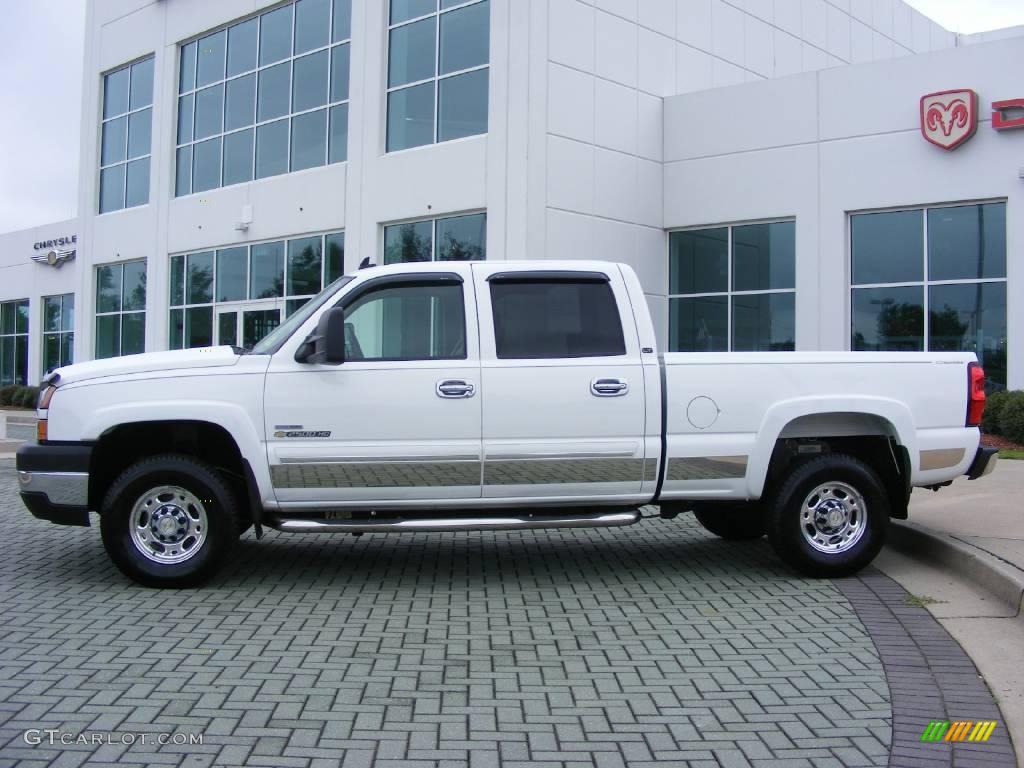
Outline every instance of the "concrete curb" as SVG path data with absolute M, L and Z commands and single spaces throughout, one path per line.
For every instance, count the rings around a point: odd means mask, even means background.
M 1004 603 L 1019 616 L 1024 599 L 1024 573 L 987 552 L 957 539 L 949 534 L 936 531 L 912 522 L 890 521 L 887 545 L 913 558 L 931 563 L 940 563 L 985 590 Z

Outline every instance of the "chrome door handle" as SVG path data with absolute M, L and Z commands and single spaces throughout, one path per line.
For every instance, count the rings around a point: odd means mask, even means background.
M 609 397 L 625 395 L 628 391 L 628 384 L 625 380 L 614 378 L 598 378 L 591 381 L 591 391 L 595 396 L 604 397 Z
M 451 399 L 472 397 L 475 393 L 475 387 L 473 383 L 463 380 L 443 380 L 436 383 L 436 392 L 439 397 Z

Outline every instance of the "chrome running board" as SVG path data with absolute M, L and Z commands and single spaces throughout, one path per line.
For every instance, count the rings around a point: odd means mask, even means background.
M 551 514 L 483 517 L 417 518 L 384 518 L 321 520 L 316 519 L 274 518 L 265 521 L 264 525 L 282 532 L 313 533 L 390 533 L 413 532 L 443 532 L 556 528 L 611 527 L 631 525 L 639 521 L 642 517 L 639 509 L 626 512 Z

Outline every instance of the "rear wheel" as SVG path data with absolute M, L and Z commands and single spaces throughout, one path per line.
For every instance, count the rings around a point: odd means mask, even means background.
M 761 538 L 766 532 L 764 510 L 761 504 L 753 503 L 725 503 L 697 505 L 694 511 L 697 521 L 709 532 L 726 540 L 751 540 Z
M 839 454 L 831 454 L 797 465 L 772 499 L 768 519 L 768 537 L 775 551 L 784 562 L 804 574 L 819 577 L 837 577 L 855 573 L 873 560 L 883 546 L 889 518 L 890 503 L 879 476 L 867 465 L 855 457 Z
M 239 526 L 234 496 L 222 478 L 208 465 L 185 456 L 167 455 L 142 460 L 128 468 L 109 489 L 101 509 L 101 533 L 105 548 L 115 564 L 125 575 L 146 586 L 176 588 L 194 586 L 209 578 L 222 564 L 238 536 Z

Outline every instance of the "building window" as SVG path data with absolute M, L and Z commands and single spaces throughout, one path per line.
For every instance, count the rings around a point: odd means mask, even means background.
M 150 170 L 154 58 L 148 58 L 105 75 L 103 81 L 103 108 L 101 132 L 99 214 L 148 203 Z
M 347 160 L 351 0 L 298 0 L 181 46 L 180 53 L 175 190 L 178 196 Z
M 169 348 L 175 349 L 222 345 L 252 347 L 282 322 L 282 310 L 286 318 L 324 288 L 342 276 L 344 271 L 344 232 L 331 233 L 172 256 L 170 264 L 170 318 Z
M 795 344 L 795 222 L 784 221 L 672 232 L 670 236 L 669 326 L 669 351 L 692 352 L 733 351 L 793 351 Z
M 98 266 L 96 272 L 96 358 L 107 358 L 144 352 L 145 347 L 146 265 L 144 260 Z
M 981 204 L 948 206 L 851 215 L 852 296 L 851 348 L 855 350 L 934 351 L 975 351 L 985 369 L 989 390 L 1006 387 L 1007 335 L 1006 202 Z
M 458 0 L 391 0 L 388 55 L 387 131 L 386 148 L 388 152 L 480 134 L 487 133 L 489 55 L 489 0 L 462 2 Z
M 465 215 L 384 226 L 384 264 L 425 261 L 458 261 L 481 260 L 486 259 L 486 213 Z
M 69 365 L 73 362 L 74 318 L 75 295 L 71 293 L 62 295 L 43 297 L 43 331 L 42 335 L 43 351 L 43 372 L 47 373 L 58 367 Z
M 29 316 L 29 299 L 0 302 L 0 385 L 27 384 Z

